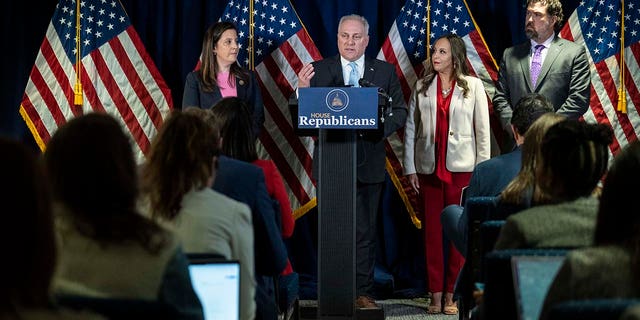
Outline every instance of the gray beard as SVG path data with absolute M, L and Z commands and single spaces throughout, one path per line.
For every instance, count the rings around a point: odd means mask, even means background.
M 531 29 L 525 29 L 525 34 L 528 39 L 533 39 L 538 38 L 538 34 L 535 30 Z

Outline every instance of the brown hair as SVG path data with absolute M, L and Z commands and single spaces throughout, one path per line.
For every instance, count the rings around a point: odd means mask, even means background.
M 165 231 L 150 220 L 141 216 L 137 209 L 137 203 L 139 194 L 136 163 L 133 156 L 132 141 L 124 132 L 120 124 L 110 114 L 90 113 L 73 119 L 59 128 L 48 144 L 44 155 L 52 187 L 54 200 L 62 205 L 66 214 L 77 231 L 105 246 L 111 243 L 123 243 L 133 240 L 152 253 L 157 253 L 169 243 Z
M 216 59 L 214 49 L 224 32 L 228 30 L 234 30 L 237 32 L 236 26 L 231 22 L 221 21 L 210 26 L 204 34 L 201 57 L 202 59 L 201 68 L 198 73 L 202 81 L 204 91 L 213 91 L 217 85 L 217 75 L 220 70 Z M 238 63 L 231 64 L 228 81 L 232 84 L 234 76 L 245 81 L 249 81 L 249 72 L 238 65 Z
M 596 226 L 594 240 L 594 245 L 617 245 L 626 247 L 630 251 L 632 258 L 632 270 L 637 270 L 640 265 L 640 219 L 634 199 L 637 195 L 637 190 L 635 186 L 640 179 L 640 142 L 634 141 L 625 147 L 615 158 L 605 180 L 600 200 Z M 640 286 L 640 276 L 634 271 L 636 284 Z
M 147 161 L 142 171 L 142 177 L 144 190 L 148 195 L 151 208 L 152 216 L 172 220 L 177 216 L 181 207 L 181 202 L 184 195 L 193 189 L 199 190 L 208 187 L 207 183 L 214 173 L 214 161 L 219 152 L 218 145 L 219 137 L 217 131 L 212 127 L 200 116 L 193 113 L 196 111 L 182 112 L 176 109 L 166 120 L 152 144 Z M 188 108 L 192 110 L 205 110 L 194 108 Z
M 248 105 L 242 99 L 235 97 L 228 97 L 221 100 L 210 110 L 216 123 L 222 137 L 222 153 L 233 158 L 247 162 L 252 162 L 258 158 L 256 147 L 256 140 L 252 132 L 252 120 Z
M 535 187 L 535 168 L 541 156 L 540 151 L 540 146 L 545 134 L 550 127 L 559 122 L 566 120 L 566 117 L 555 113 L 545 113 L 536 120 L 528 129 L 525 134 L 524 142 L 522 146 L 522 152 L 521 169 L 518 174 L 507 186 L 501 193 L 501 202 L 516 205 L 522 205 L 525 200 L 524 195 Z
M 17 142 L 0 137 L 0 152 L 3 160 L 0 169 L 0 199 L 3 209 L 3 230 L 0 234 L 0 241 L 3 245 L 3 255 L 9 259 L 0 265 L 1 285 L 0 290 L 0 314 L 16 312 L 15 307 L 43 307 L 49 304 L 51 280 L 53 276 L 57 258 L 50 193 L 42 165 L 34 152 Z
M 538 203 L 556 203 L 574 200 L 580 197 L 589 196 L 593 191 L 607 169 L 609 152 L 608 145 L 612 142 L 613 132 L 609 126 L 602 124 L 593 124 L 572 120 L 560 122 L 549 128 L 542 142 L 540 150 L 542 155 L 541 160 L 536 167 L 536 188 L 534 192 L 534 200 Z
M 456 80 L 456 82 L 463 90 L 464 95 L 466 98 L 469 91 L 467 81 L 462 77 L 470 75 L 469 68 L 467 64 L 466 47 L 463 40 L 458 36 L 454 34 L 448 34 L 440 37 L 433 42 L 434 46 L 439 39 L 446 39 L 450 42 L 453 67 L 453 75 Z M 426 67 L 423 73 L 422 81 L 422 87 L 418 93 L 423 93 L 426 97 L 426 92 L 429 86 L 435 78 L 436 74 L 430 59 L 427 59 L 426 63 Z
M 547 13 L 551 16 L 556 18 L 555 29 L 558 29 L 562 27 L 562 21 L 564 17 L 563 15 L 562 4 L 559 0 L 527 0 L 526 6 L 529 7 L 535 3 L 539 3 L 547 6 Z

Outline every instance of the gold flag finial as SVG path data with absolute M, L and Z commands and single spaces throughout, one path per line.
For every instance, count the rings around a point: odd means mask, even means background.
M 83 102 L 83 95 L 81 79 L 82 66 L 81 57 L 81 42 L 80 35 L 81 37 L 80 14 L 80 0 L 76 0 L 76 39 L 75 37 L 76 52 L 75 71 L 76 73 L 74 91 L 74 105 L 78 106 L 82 106 Z

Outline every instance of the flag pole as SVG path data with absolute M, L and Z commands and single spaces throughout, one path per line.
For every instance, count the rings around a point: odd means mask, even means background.
M 625 72 L 625 57 L 624 53 L 625 49 L 625 42 L 624 38 L 625 28 L 624 24 L 625 22 L 625 9 L 624 0 L 621 0 L 621 33 L 620 42 L 621 40 L 620 49 L 620 83 L 618 91 L 618 101 L 617 110 L 623 113 L 627 114 L 626 98 L 626 94 L 624 78 Z
M 81 42 L 80 35 L 81 37 L 80 14 L 80 0 L 76 0 L 76 36 L 75 40 L 76 44 L 75 63 L 75 69 L 76 73 L 74 91 L 74 105 L 78 106 L 82 106 L 83 102 L 83 98 L 81 78 L 82 63 L 81 60 Z
M 248 54 L 249 62 L 249 66 L 250 70 L 255 70 L 254 57 L 254 1 L 249 1 L 249 43 Z
M 426 19 L 427 17 L 426 25 L 427 23 L 426 42 L 427 46 L 426 47 L 426 54 L 427 60 L 430 60 L 431 56 L 430 34 L 430 24 L 431 26 L 430 19 L 430 14 L 431 10 L 430 5 L 430 0 L 427 0 L 427 4 L 426 8 L 427 10 L 427 14 Z

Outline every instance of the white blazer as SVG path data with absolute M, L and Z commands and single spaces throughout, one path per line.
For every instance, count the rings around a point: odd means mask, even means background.
M 476 164 L 490 158 L 490 131 L 488 101 L 481 80 L 470 76 L 462 76 L 468 83 L 469 91 L 465 99 L 462 89 L 457 83 L 453 90 L 449 111 L 449 129 L 446 158 L 446 168 L 452 172 L 472 172 Z M 408 105 L 409 109 L 405 129 L 403 165 L 405 175 L 416 173 L 425 174 L 430 174 L 434 172 L 436 159 L 435 150 L 435 137 L 437 102 L 437 80 L 434 79 L 427 90 L 425 95 L 419 92 L 423 85 L 421 79 L 417 82 Z

